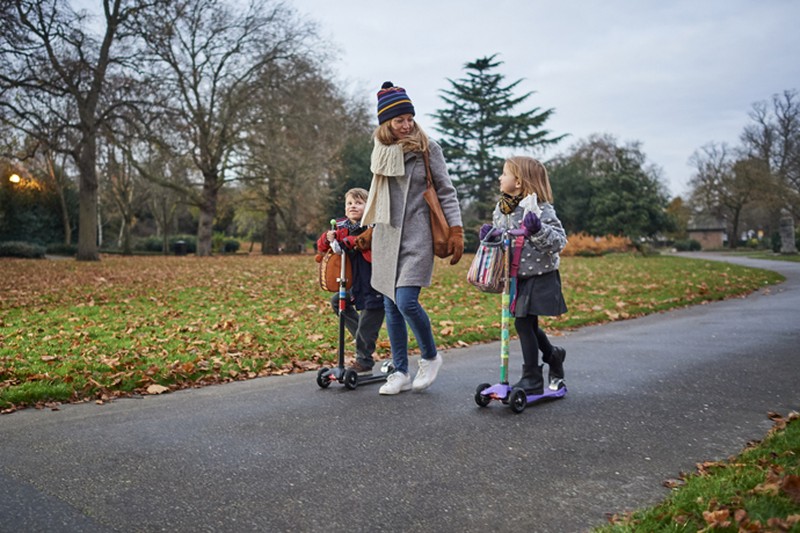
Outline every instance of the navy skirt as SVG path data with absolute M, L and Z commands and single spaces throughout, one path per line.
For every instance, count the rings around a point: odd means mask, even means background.
M 518 317 L 524 317 L 529 315 L 544 316 L 557 316 L 567 312 L 567 308 L 562 292 L 560 274 L 557 270 L 540 275 L 517 280 L 517 292 L 513 316 Z

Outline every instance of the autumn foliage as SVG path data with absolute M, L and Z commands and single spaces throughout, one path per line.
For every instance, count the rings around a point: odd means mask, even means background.
M 577 233 L 568 236 L 568 244 L 561 254 L 563 257 L 574 256 L 598 256 L 616 252 L 627 252 L 633 250 L 633 245 L 628 237 L 610 235 L 599 237 L 589 235 L 585 233 Z

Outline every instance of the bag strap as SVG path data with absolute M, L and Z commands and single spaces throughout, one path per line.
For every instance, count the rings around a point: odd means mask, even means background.
M 423 157 L 426 170 L 426 176 L 427 188 L 433 188 L 432 179 L 432 174 L 431 172 L 428 152 L 426 149 L 423 153 Z
M 512 258 L 510 270 L 510 277 L 515 278 L 518 272 L 521 255 L 525 237 L 521 235 L 515 237 L 514 241 Z

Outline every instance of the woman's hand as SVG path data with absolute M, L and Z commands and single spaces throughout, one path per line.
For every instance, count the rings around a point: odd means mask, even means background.
M 450 230 L 448 241 L 448 253 L 454 254 L 450 261 L 451 266 L 457 264 L 460 260 L 463 254 L 464 248 L 463 227 L 459 226 L 452 226 Z

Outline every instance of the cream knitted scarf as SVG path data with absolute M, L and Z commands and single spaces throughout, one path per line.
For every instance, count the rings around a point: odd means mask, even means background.
M 390 202 L 389 177 L 396 177 L 405 175 L 404 153 L 400 144 L 384 145 L 375 138 L 371 159 L 370 169 L 373 176 L 364 212 L 361 222 L 362 226 L 378 223 L 390 224 Z

